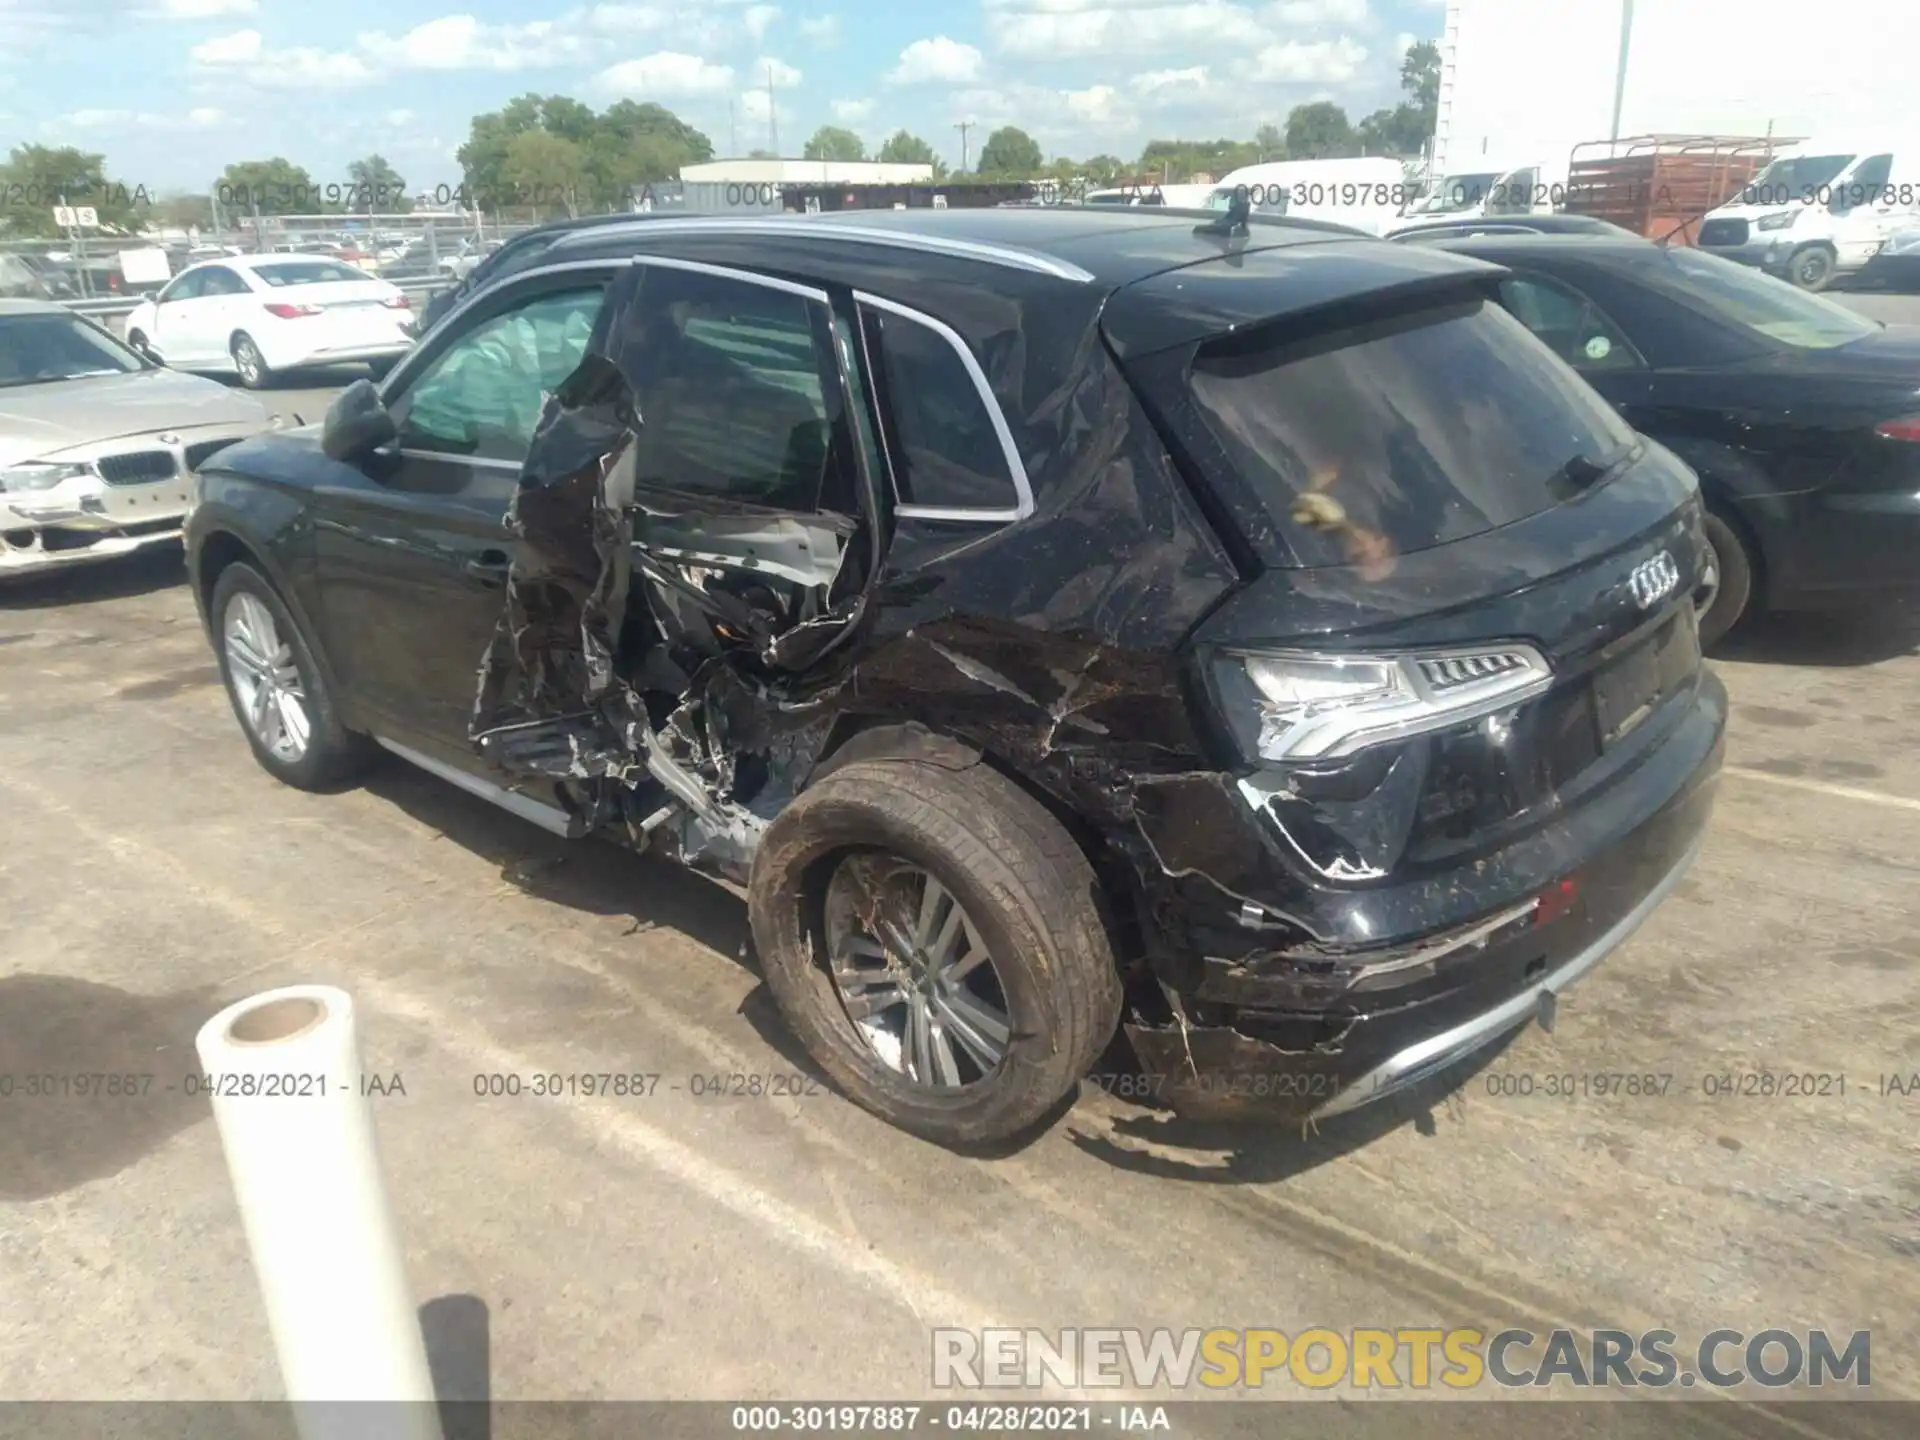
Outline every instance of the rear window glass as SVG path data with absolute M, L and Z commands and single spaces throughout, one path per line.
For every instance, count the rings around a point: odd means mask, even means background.
M 1551 508 L 1577 491 L 1566 469 L 1577 456 L 1608 464 L 1633 442 L 1633 433 L 1576 374 L 1497 306 L 1476 302 L 1288 344 L 1241 337 L 1202 347 L 1190 382 L 1200 412 L 1236 470 L 1254 487 L 1302 566 L 1381 565 L 1393 557 L 1474 536 Z
M 264 264 L 253 267 L 255 274 L 269 285 L 276 287 L 320 283 L 363 281 L 373 278 L 366 273 L 342 262 L 322 261 L 299 261 Z

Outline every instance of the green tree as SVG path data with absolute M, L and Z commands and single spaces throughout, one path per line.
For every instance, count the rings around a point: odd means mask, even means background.
M 280 156 L 264 160 L 239 162 L 228 165 L 215 185 L 214 200 L 224 214 L 240 220 L 252 215 L 317 214 L 325 209 L 322 190 L 304 168 Z
M 349 208 L 364 211 L 371 210 L 384 213 L 406 212 L 411 209 L 411 198 L 407 192 L 406 181 L 392 164 L 378 153 L 350 163 L 347 170 L 353 193 L 349 198 Z
M 1287 117 L 1285 137 L 1288 155 L 1295 158 L 1336 158 L 1354 154 L 1359 146 L 1345 109 L 1332 101 L 1319 101 L 1295 107 Z
M 903 128 L 897 131 L 885 141 L 878 151 L 877 160 L 887 163 L 936 165 L 938 157 L 928 142 Z
M 1196 175 L 1203 174 L 1216 178 L 1258 159 L 1257 147 L 1246 142 L 1227 139 L 1196 141 L 1156 138 L 1145 147 L 1135 168 L 1136 178 L 1157 183 L 1187 183 Z
M 498 110 L 473 117 L 467 142 L 457 152 L 470 198 L 485 208 L 538 201 L 544 208 L 573 206 L 603 210 L 624 209 L 635 186 L 675 179 L 683 165 L 712 159 L 713 151 L 709 137 L 657 103 L 620 100 L 599 113 L 569 96 L 526 93 Z M 516 181 L 506 173 L 515 143 L 529 134 L 565 142 L 572 150 L 557 150 L 531 142 L 521 146 L 521 156 L 549 154 L 559 158 L 565 169 L 544 180 L 515 167 Z
M 0 167 L 0 233 L 18 237 L 57 237 L 65 232 L 55 223 L 52 211 L 57 205 L 94 208 L 102 227 L 126 232 L 144 228 L 151 218 L 152 199 L 142 187 L 133 187 L 106 177 L 104 156 L 68 147 L 50 147 L 28 144 L 14 148 Z
M 577 143 L 545 130 L 531 130 L 515 135 L 508 143 L 505 159 L 500 168 L 502 202 L 528 207 L 542 215 L 562 209 L 569 218 L 578 215 L 592 178 L 586 150 Z
M 985 180 L 1022 180 L 1031 178 L 1040 172 L 1044 163 L 1044 155 L 1036 141 L 1024 131 L 1014 126 L 1005 126 L 995 130 L 988 136 L 979 153 L 978 173 Z
M 858 162 L 867 159 L 864 144 L 856 133 L 842 127 L 822 126 L 805 142 L 801 158 L 814 161 Z
M 1265 123 L 1257 128 L 1254 138 L 1254 145 L 1259 153 L 1259 162 L 1274 161 L 1285 159 L 1286 145 L 1285 137 L 1279 128 L 1270 123 Z
M 1108 186 L 1127 169 L 1125 162 L 1119 158 L 1110 154 L 1103 153 L 1091 157 L 1083 167 L 1084 173 L 1089 180 L 1101 186 Z
M 178 193 L 164 195 L 154 201 L 151 222 L 156 226 L 178 229 L 206 230 L 213 226 L 213 198 L 206 194 Z
M 1442 61 L 1437 44 L 1424 40 L 1411 46 L 1403 58 L 1401 72 L 1401 85 L 1414 104 L 1430 117 L 1436 114 L 1441 77 Z

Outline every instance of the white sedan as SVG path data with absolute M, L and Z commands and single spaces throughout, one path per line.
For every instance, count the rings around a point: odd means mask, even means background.
M 173 368 L 212 373 L 236 373 L 250 390 L 267 386 L 277 372 L 309 366 L 365 362 L 381 374 L 411 347 L 415 336 L 411 303 L 399 288 L 328 255 L 275 254 L 221 259 L 187 267 L 162 290 L 146 298 L 128 317 L 125 334 L 130 345 Z

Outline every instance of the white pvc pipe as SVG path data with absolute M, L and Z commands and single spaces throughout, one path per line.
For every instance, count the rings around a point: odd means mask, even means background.
M 264 993 L 223 1009 L 199 1030 L 196 1046 L 237 1198 L 289 1401 L 304 1440 L 441 1440 L 425 1346 L 406 1277 L 404 1252 L 380 1161 L 350 995 L 329 986 L 293 986 Z

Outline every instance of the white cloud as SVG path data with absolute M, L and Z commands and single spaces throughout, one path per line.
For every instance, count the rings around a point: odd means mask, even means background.
M 44 123 L 42 130 L 56 134 L 73 131 L 117 132 L 208 129 L 232 123 L 234 118 L 222 110 L 211 107 L 197 107 L 179 115 L 175 115 L 106 108 L 83 108 Z
M 874 109 L 874 102 L 869 99 L 834 99 L 830 105 L 830 110 L 836 120 L 849 124 L 855 124 L 868 120 Z
M 1222 0 L 1190 0 L 1136 9 L 1111 4 L 1065 12 L 1046 9 L 1031 13 L 999 13 L 988 21 L 998 48 L 1020 58 L 1108 55 L 1155 55 L 1202 50 L 1218 53 L 1267 43 L 1274 38 L 1271 28 L 1249 8 Z
M 983 56 L 977 48 L 944 36 L 913 41 L 901 52 L 898 65 L 886 76 L 887 83 L 897 85 L 936 83 L 966 83 L 978 78 Z
M 258 10 L 258 0 L 159 0 L 158 4 L 133 11 L 137 17 L 150 19 L 192 21 L 251 14 Z
M 1362 26 L 1369 22 L 1370 16 L 1367 0 L 1282 0 L 1269 8 L 1277 19 L 1289 24 Z
M 801 71 L 775 58 L 761 57 L 742 73 L 742 83 L 764 89 L 770 81 L 776 89 L 789 89 L 798 87 L 803 77 Z
M 395 38 L 379 31 L 359 36 L 361 50 L 392 68 L 423 70 L 477 70 L 510 71 L 548 67 L 563 62 L 579 49 L 580 36 L 574 31 L 562 31 L 554 21 L 538 21 L 515 25 L 484 24 L 468 14 L 446 16 L 417 25 Z
M 207 40 L 191 47 L 190 57 L 194 63 L 209 66 L 221 66 L 245 64 L 258 59 L 263 49 L 262 36 L 258 30 L 245 29 Z
M 1161 70 L 1142 73 L 1131 77 L 1129 84 L 1136 91 L 1144 95 L 1153 95 L 1184 91 L 1203 91 L 1208 85 L 1208 68 L 1204 65 L 1175 70 Z
M 823 48 L 837 43 L 841 36 L 840 19 L 835 13 L 822 16 L 802 18 L 798 27 L 803 38 L 815 45 Z
M 1338 83 L 1352 79 L 1367 59 L 1368 51 L 1355 41 L 1343 37 L 1335 40 L 1309 43 L 1290 42 L 1268 46 L 1260 51 L 1254 62 L 1254 73 L 1262 80 L 1324 84 Z
M 691 54 L 665 51 L 618 63 L 601 71 L 588 82 L 589 89 L 608 98 L 628 97 L 648 100 L 722 94 L 734 89 L 735 76 L 731 67 L 714 64 Z
M 266 49 L 258 30 L 246 29 L 210 39 L 192 47 L 189 54 L 195 66 L 206 74 L 267 89 L 339 89 L 367 83 L 376 77 L 376 70 L 359 56 L 349 52 L 330 52 L 311 47 L 295 47 L 278 51 Z
M 1110 122 L 1120 118 L 1122 111 L 1120 92 L 1108 85 L 1097 85 L 1084 90 L 1064 92 L 1063 98 L 1068 110 L 1077 117 L 1093 121 Z
M 415 112 L 408 109 L 394 109 L 386 112 L 382 118 L 384 125 L 395 128 L 402 128 L 410 124 L 415 118 Z
M 766 33 L 782 13 L 778 6 L 764 4 L 757 4 L 749 7 L 742 13 L 742 23 L 751 39 L 757 43 L 765 38 Z
M 1399 58 L 1404 58 L 1408 51 L 1419 41 L 1419 37 L 1407 32 L 1401 32 L 1395 36 L 1394 47 L 1394 54 Z

